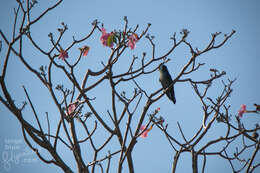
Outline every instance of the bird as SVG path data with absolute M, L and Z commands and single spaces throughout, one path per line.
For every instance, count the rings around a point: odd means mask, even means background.
M 159 67 L 160 76 L 159 81 L 160 81 L 163 88 L 163 89 L 167 89 L 166 94 L 169 99 L 170 99 L 175 105 L 176 101 L 174 90 L 174 87 L 172 83 L 172 79 L 167 68 L 168 67 L 163 64 L 160 64 Z

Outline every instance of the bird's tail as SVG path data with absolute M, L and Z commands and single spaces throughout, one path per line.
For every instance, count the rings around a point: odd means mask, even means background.
M 174 104 L 176 104 L 176 100 L 174 90 L 173 88 L 172 91 L 167 93 L 167 97 L 168 96 L 170 100 L 172 100 Z
M 176 99 L 174 94 L 173 93 L 172 99 L 170 100 L 172 100 L 175 105 L 176 103 Z

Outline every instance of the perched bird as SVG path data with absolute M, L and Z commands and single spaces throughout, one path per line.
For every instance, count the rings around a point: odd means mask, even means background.
M 172 100 L 175 105 L 176 101 L 174 90 L 174 86 L 172 85 L 170 84 L 172 84 L 172 80 L 171 75 L 170 75 L 166 66 L 162 64 L 161 63 L 159 67 L 160 75 L 159 81 L 161 82 L 163 89 L 167 89 L 168 88 L 168 90 L 166 92 L 166 94 L 170 100 Z

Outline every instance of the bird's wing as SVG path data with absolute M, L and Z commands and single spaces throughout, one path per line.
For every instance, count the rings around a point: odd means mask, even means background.
M 172 83 L 172 79 L 169 73 L 167 72 L 165 73 L 160 77 L 160 81 L 162 85 L 163 88 L 165 89 L 169 88 L 168 89 L 166 92 L 166 94 L 170 100 L 172 100 L 175 105 L 176 101 L 175 96 L 173 84 L 171 87 L 169 87 Z
M 160 81 L 164 89 L 168 88 L 171 83 L 172 83 L 172 79 L 169 73 L 164 73 L 162 77 L 161 76 Z

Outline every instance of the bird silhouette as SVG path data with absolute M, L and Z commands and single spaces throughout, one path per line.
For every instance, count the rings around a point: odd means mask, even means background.
M 160 76 L 159 81 L 161 82 L 163 89 L 167 89 L 166 94 L 171 101 L 173 101 L 174 105 L 176 102 L 176 100 L 174 90 L 174 86 L 170 84 L 172 84 L 172 80 L 171 75 L 170 75 L 166 66 L 162 64 L 159 65 Z

